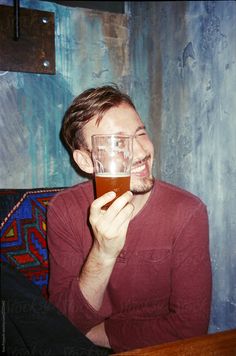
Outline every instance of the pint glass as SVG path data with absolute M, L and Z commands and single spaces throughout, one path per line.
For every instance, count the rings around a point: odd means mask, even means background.
M 128 135 L 92 135 L 92 157 L 94 166 L 95 180 L 96 194 L 97 198 L 110 191 L 114 191 L 116 194 L 116 198 L 118 197 L 130 189 L 130 178 L 133 153 L 133 137 Z M 109 207 L 112 201 L 104 206 L 105 209 Z

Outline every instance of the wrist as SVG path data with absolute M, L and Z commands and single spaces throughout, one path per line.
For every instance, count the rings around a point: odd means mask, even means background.
M 116 262 L 117 256 L 115 255 L 116 256 L 106 253 L 95 241 L 94 243 L 90 253 L 90 258 L 91 258 L 95 261 L 97 265 L 101 267 L 105 267 L 114 266 L 115 262 Z
M 92 248 L 78 277 L 78 281 L 79 287 L 84 297 L 95 310 L 99 310 L 102 304 L 103 300 L 103 296 L 115 263 L 115 259 L 105 259 L 101 253 L 97 253 L 96 248 L 94 251 Z

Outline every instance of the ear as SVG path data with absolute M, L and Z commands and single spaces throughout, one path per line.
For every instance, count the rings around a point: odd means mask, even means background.
M 88 153 L 88 152 L 80 150 L 76 150 L 74 151 L 73 152 L 73 156 L 74 160 L 81 170 L 87 173 L 92 174 L 93 172 L 93 164 L 91 159 Z

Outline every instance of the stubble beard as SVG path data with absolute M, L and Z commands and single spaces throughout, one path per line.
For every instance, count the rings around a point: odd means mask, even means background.
M 134 194 L 143 194 L 147 193 L 151 191 L 154 185 L 155 178 L 154 178 L 152 174 L 150 177 L 140 178 L 139 177 L 138 182 L 133 182 L 132 184 L 132 176 L 131 179 L 131 192 Z

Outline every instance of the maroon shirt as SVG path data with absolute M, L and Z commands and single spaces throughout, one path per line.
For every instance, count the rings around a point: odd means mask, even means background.
M 88 224 L 88 214 L 91 203 L 94 199 L 92 182 L 83 183 L 67 189 L 61 192 L 54 197 L 48 210 L 48 242 L 50 254 L 50 279 L 49 284 L 50 300 L 70 319 L 73 324 L 85 334 L 94 326 L 105 321 L 105 327 L 112 349 L 117 352 L 182 339 L 207 333 L 210 312 L 211 290 L 211 270 L 209 254 L 208 227 L 208 220 L 206 208 L 199 198 L 177 187 L 157 180 L 148 201 L 144 207 L 132 220 L 129 225 L 125 245 L 116 262 L 107 287 L 101 309 L 97 311 L 87 302 L 79 288 L 78 277 L 93 242 L 90 228 Z

